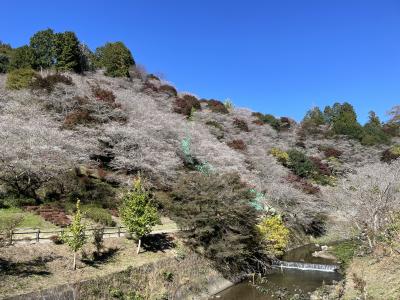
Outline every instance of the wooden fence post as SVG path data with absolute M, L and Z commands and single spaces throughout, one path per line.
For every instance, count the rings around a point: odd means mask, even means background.
M 36 234 L 36 242 L 39 243 L 40 239 L 40 228 L 38 228 Z
M 121 226 L 118 226 L 118 237 L 120 237 L 121 231 Z
M 13 229 L 11 229 L 10 234 L 10 245 L 12 245 L 13 241 Z

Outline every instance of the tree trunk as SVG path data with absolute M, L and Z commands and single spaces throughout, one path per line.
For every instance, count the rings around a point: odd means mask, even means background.
M 141 239 L 139 239 L 138 242 L 137 250 L 136 254 L 139 254 L 141 245 Z
M 73 259 L 73 270 L 76 270 L 76 252 L 74 252 Z

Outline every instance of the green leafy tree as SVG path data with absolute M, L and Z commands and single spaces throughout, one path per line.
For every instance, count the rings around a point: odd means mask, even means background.
M 129 192 L 125 194 L 122 200 L 122 205 L 120 209 L 120 215 L 123 223 L 127 228 L 128 232 L 138 241 L 137 254 L 140 252 L 141 241 L 142 237 L 146 236 L 151 232 L 153 227 L 160 222 L 159 216 L 156 208 L 151 201 L 150 196 L 143 185 L 142 180 L 139 176 L 134 182 L 133 189 Z
M 81 56 L 80 45 L 79 41 L 74 32 L 69 31 L 62 33 L 58 33 L 54 35 L 54 46 L 55 62 L 55 66 L 58 71 L 70 71 L 81 72 L 82 70 L 80 63 L 81 61 Z
M 33 35 L 30 40 L 30 45 L 34 52 L 35 58 L 35 68 L 40 69 L 47 69 L 54 65 L 54 45 L 55 35 L 53 29 L 47 29 L 38 32 Z
M 105 68 L 105 75 L 113 77 L 129 77 L 129 68 L 135 64 L 134 60 L 130 51 L 122 42 L 117 42 L 113 43 L 107 43 L 102 47 L 96 49 L 97 65 Z
M 80 209 L 80 200 L 78 200 L 76 204 L 76 211 L 73 217 L 72 223 L 68 228 L 68 232 L 63 232 L 61 236 L 62 240 L 67 244 L 73 253 L 73 269 L 76 270 L 76 253 L 81 249 L 82 249 L 86 242 L 85 230 L 85 226 L 82 222 L 82 217 Z
M 26 68 L 33 68 L 35 63 L 35 56 L 32 48 L 26 45 L 21 47 L 14 49 L 11 55 L 10 59 L 9 68 L 10 70 Z

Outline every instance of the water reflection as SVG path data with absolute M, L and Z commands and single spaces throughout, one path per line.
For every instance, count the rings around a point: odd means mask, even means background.
M 336 272 L 326 272 L 305 270 L 287 269 L 274 269 L 271 274 L 266 275 L 262 283 L 255 285 L 247 281 L 236 285 L 216 295 L 214 299 L 227 300 L 261 300 L 284 299 L 289 299 L 295 295 L 301 296 L 300 299 L 309 299 L 309 294 L 324 284 L 331 284 L 335 281 L 341 280 L 341 275 Z M 332 264 L 334 261 L 324 258 L 318 258 L 311 256 L 312 252 L 319 249 L 313 245 L 308 245 L 288 252 L 282 259 L 286 261 L 305 262 L 323 264 Z

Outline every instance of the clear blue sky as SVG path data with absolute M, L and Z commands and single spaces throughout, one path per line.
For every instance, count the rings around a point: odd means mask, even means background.
M 311 1 L 307 0 L 243 1 L 194 0 L 110 1 L 93 0 L 43 1 L 18 0 L 1 2 L 0 40 L 19 46 L 29 42 L 29 37 L 36 31 L 50 27 L 57 31 L 72 30 L 93 49 L 107 41 L 123 40 L 131 50 L 137 62 L 146 66 L 148 71 L 162 73 L 182 91 L 191 91 L 201 97 L 223 99 L 229 98 L 238 106 L 279 116 L 287 115 L 299 120 L 309 108 L 315 105 L 322 106 L 338 101 L 348 101 L 354 105 L 361 121 L 365 121 L 369 110 L 375 110 L 384 120 L 386 111 L 396 104 L 400 104 L 400 0 L 355 1 L 351 0 Z

